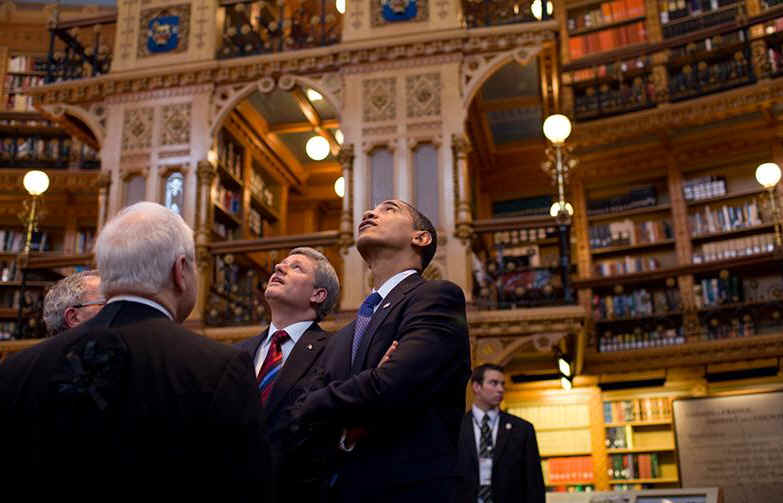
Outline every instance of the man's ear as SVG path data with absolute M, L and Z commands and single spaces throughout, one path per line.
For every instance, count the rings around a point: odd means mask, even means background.
M 69 329 L 77 326 L 78 322 L 77 310 L 74 308 L 69 306 L 66 309 L 63 316 L 65 322 Z
M 187 260 L 184 255 L 179 255 L 176 259 L 172 269 L 174 285 L 178 291 L 185 291 L 187 288 L 185 277 L 188 266 L 187 264 Z
M 325 288 L 316 288 L 311 295 L 310 299 L 309 299 L 311 303 L 319 304 L 324 302 L 328 296 L 327 292 Z
M 429 245 L 432 241 L 432 235 L 427 231 L 419 230 L 414 232 L 412 239 L 412 244 L 416 246 L 425 247 Z
M 471 380 L 471 386 L 474 393 L 476 395 L 481 387 L 481 384 Z

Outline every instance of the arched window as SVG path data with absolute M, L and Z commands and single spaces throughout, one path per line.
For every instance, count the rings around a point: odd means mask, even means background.
M 380 147 L 373 150 L 370 154 L 371 188 L 371 197 L 370 206 L 374 207 L 382 201 L 393 198 L 394 194 L 394 159 L 393 152 L 389 149 L 384 147 Z
M 436 228 L 439 226 L 439 210 L 438 149 L 431 143 L 421 143 L 413 151 L 414 184 L 415 206 L 420 212 L 428 217 Z
M 182 209 L 184 202 L 184 176 L 179 171 L 174 171 L 167 176 L 165 181 L 163 202 L 165 206 L 181 216 Z

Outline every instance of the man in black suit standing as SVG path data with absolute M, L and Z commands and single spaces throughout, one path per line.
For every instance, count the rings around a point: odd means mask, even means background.
M 273 501 L 273 485 L 265 480 L 270 471 L 267 447 L 260 426 L 261 412 L 250 358 L 244 352 L 196 335 L 180 326 L 195 306 L 198 284 L 192 231 L 179 216 L 161 205 L 144 201 L 124 209 L 108 222 L 97 238 L 95 252 L 107 305 L 93 318 L 80 326 L 19 353 L 0 365 L 0 415 L 11 440 L 3 445 L 3 456 L 14 469 L 8 476 L 46 473 L 45 482 L 25 488 L 28 499 L 42 501 L 49 490 L 59 498 L 68 494 L 81 500 L 140 499 L 202 501 L 219 496 L 228 501 Z M 110 486 L 110 495 L 100 488 Z
M 430 221 L 413 207 L 401 200 L 387 200 L 365 213 L 358 228 L 357 248 L 372 272 L 374 290 L 359 309 L 357 320 L 334 335 L 324 354 L 324 366 L 331 381 L 328 386 L 308 394 L 296 411 L 303 424 L 314 421 L 346 428 L 341 448 L 347 452 L 331 480 L 330 500 L 347 502 L 443 502 L 452 499 L 457 479 L 457 446 L 470 360 L 464 294 L 458 286 L 448 281 L 424 281 L 420 275 L 435 255 L 437 234 Z M 386 351 L 397 340 L 396 352 L 380 367 Z
M 302 451 L 294 452 L 288 442 L 288 429 L 292 422 L 291 407 L 313 382 L 313 373 L 318 371 L 316 364 L 326 346 L 327 334 L 317 325 L 334 307 L 339 297 L 339 280 L 333 267 L 323 254 L 311 248 L 301 247 L 292 250 L 286 258 L 276 265 L 264 291 L 271 313 L 271 324 L 261 334 L 239 343 L 237 347 L 247 352 L 254 361 L 267 437 L 276 467 L 278 485 L 289 501 L 316 501 L 324 497 L 326 486 L 322 463 L 325 452 L 312 450 L 301 457 Z
M 545 489 L 537 442 L 532 424 L 515 416 L 500 411 L 499 406 L 503 399 L 505 378 L 502 367 L 494 364 L 482 364 L 475 369 L 471 377 L 471 384 L 474 395 L 473 408 L 464 416 L 460 436 L 460 472 L 462 476 L 458 497 L 459 503 L 545 503 Z

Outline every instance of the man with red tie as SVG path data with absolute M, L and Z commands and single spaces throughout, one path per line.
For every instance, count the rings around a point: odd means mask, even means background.
M 300 247 L 292 250 L 286 258 L 276 265 L 264 293 L 272 314 L 270 326 L 259 335 L 241 342 L 236 347 L 247 352 L 254 361 L 258 387 L 266 431 L 277 473 L 277 485 L 280 495 L 291 501 L 315 501 L 326 490 L 317 454 L 305 458 L 293 452 L 287 440 L 288 429 L 291 423 L 291 406 L 308 388 L 310 382 L 320 370 L 316 365 L 326 345 L 327 335 L 317 324 L 334 308 L 339 296 L 339 282 L 336 272 L 325 256 L 312 248 Z
M 361 306 L 356 320 L 332 336 L 322 359 L 329 385 L 305 395 L 295 412 L 300 423 L 317 422 L 331 424 L 349 430 L 343 441 L 343 449 L 347 451 L 330 480 L 330 502 L 449 502 L 453 496 L 457 480 L 457 449 L 460 423 L 465 407 L 465 387 L 471 370 L 464 295 L 456 284 L 440 280 L 425 281 L 420 275 L 436 254 L 437 234 L 431 222 L 411 205 L 399 200 L 387 200 L 365 213 L 358 228 L 357 248 L 372 272 L 373 291 Z M 399 343 L 390 358 L 384 362 L 386 352 L 395 340 Z

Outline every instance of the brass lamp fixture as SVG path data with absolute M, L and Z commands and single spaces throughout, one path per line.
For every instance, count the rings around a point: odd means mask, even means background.
M 572 123 L 565 115 L 557 114 L 548 116 L 542 125 L 544 134 L 551 144 L 551 148 L 547 148 L 546 153 L 548 159 L 542 163 L 542 169 L 552 178 L 555 188 L 555 200 L 550 209 L 550 215 L 557 219 L 560 237 L 560 258 L 561 276 L 564 292 L 565 301 L 569 303 L 573 301 L 573 294 L 570 284 L 570 222 L 574 211 L 573 207 L 565 198 L 566 188 L 570 171 L 576 167 L 577 160 L 570 156 L 570 149 L 564 144 L 572 130 Z
M 768 193 L 771 207 L 774 226 L 776 248 L 783 246 L 783 240 L 781 236 L 781 229 L 779 209 L 776 199 L 775 189 L 781 178 L 781 169 L 776 163 L 768 162 L 759 165 L 756 170 L 755 176 L 759 184 L 763 186 Z
M 49 177 L 44 171 L 32 170 L 27 172 L 23 178 L 23 186 L 31 197 L 24 201 L 24 212 L 19 215 L 25 225 L 26 230 L 24 248 L 18 259 L 18 265 L 21 269 L 21 282 L 16 331 L 18 340 L 23 337 L 22 321 L 26 305 L 25 298 L 25 293 L 27 274 L 27 263 L 31 249 L 32 236 L 38 227 L 38 222 L 42 215 L 41 196 L 49 188 Z

